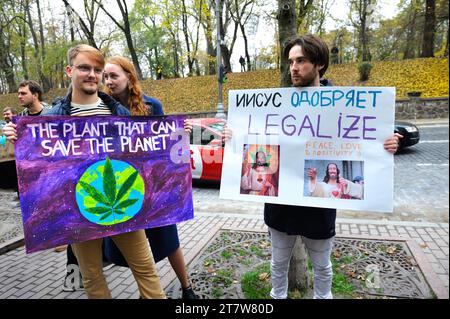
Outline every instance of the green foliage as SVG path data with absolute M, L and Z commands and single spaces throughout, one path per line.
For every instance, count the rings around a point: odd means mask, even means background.
M 353 286 L 349 281 L 342 269 L 345 269 L 346 266 L 354 262 L 353 258 L 347 255 L 340 255 L 338 258 L 333 255 L 331 257 L 333 272 L 332 289 L 332 293 L 337 296 L 346 297 L 353 297 L 354 291 L 355 290 Z
M 373 65 L 369 62 L 362 62 L 358 65 L 358 69 L 360 77 L 359 76 L 360 81 L 367 81 L 369 78 L 371 70 L 373 67 Z
M 270 299 L 270 292 L 271 288 L 270 277 L 270 263 L 267 262 L 246 273 L 242 276 L 241 283 L 242 290 L 246 299 Z
M 325 76 L 332 81 L 335 86 L 375 86 L 396 87 L 396 99 L 407 99 L 407 92 L 416 91 L 422 91 L 421 98 L 448 97 L 449 93 L 449 71 L 448 58 L 421 58 L 397 61 L 383 61 L 371 62 L 374 66 L 368 81 L 360 82 L 356 63 L 330 65 Z M 217 77 L 212 75 L 196 77 L 158 80 L 147 80 L 142 82 L 143 91 L 147 94 L 156 98 L 163 103 L 165 114 L 192 112 L 215 111 L 217 106 Z M 223 85 L 224 107 L 228 102 L 228 90 L 248 89 L 271 88 L 279 87 L 279 70 L 258 70 L 244 73 L 228 73 L 228 83 Z M 17 105 L 17 93 L 0 95 L 0 105 L 4 106 L 11 105 Z M 56 97 L 66 96 L 67 89 L 55 89 L 45 94 L 46 101 L 50 102 Z
M 107 156 L 102 177 L 103 181 L 103 190 L 104 194 L 94 187 L 87 183 L 79 180 L 79 183 L 87 194 L 93 198 L 97 203 L 103 205 L 85 208 L 89 213 L 102 216 L 99 220 L 103 220 L 107 218 L 112 214 L 124 215 L 124 211 L 122 211 L 136 203 L 139 199 L 129 199 L 122 201 L 120 201 L 125 194 L 130 191 L 139 173 L 135 172 L 128 177 L 119 190 L 116 197 L 116 180 L 110 159 Z

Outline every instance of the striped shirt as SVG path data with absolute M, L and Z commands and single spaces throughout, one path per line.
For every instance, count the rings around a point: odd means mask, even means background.
M 112 114 L 110 110 L 100 98 L 99 98 L 96 103 L 90 104 L 77 104 L 72 102 L 71 104 L 70 111 L 70 116 L 83 116 L 104 115 L 112 115 Z

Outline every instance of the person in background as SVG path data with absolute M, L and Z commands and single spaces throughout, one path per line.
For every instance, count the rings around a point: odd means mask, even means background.
M 16 110 L 14 108 L 10 107 L 5 107 L 3 111 L 3 116 L 6 123 L 8 123 L 12 121 L 12 117 L 17 115 L 18 114 Z
M 44 109 L 49 109 L 51 108 L 47 103 L 43 102 L 43 91 L 40 85 L 36 81 L 30 80 L 23 80 L 19 85 L 18 94 L 18 98 L 19 104 L 25 109 L 18 115 L 23 116 L 40 116 Z

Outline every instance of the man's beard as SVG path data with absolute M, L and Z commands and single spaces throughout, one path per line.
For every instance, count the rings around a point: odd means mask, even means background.
M 98 90 L 96 89 L 83 89 L 85 88 L 82 89 L 83 93 L 85 93 L 87 95 L 92 95 L 96 94 Z
M 294 87 L 308 87 L 312 85 L 316 77 L 316 75 L 314 70 L 311 71 L 303 76 L 299 76 L 300 78 L 298 82 L 296 83 L 295 84 L 292 78 L 291 80 L 292 82 Z

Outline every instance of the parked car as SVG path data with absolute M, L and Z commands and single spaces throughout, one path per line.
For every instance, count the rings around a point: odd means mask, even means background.
M 402 121 L 395 121 L 394 127 L 395 126 L 394 132 L 398 133 L 402 135 L 403 135 L 403 137 L 400 141 L 400 149 L 404 149 L 403 148 L 412 146 L 418 143 L 420 139 L 420 133 L 418 127 L 413 124 L 408 122 Z
M 193 179 L 196 179 L 208 181 L 220 181 L 221 177 L 223 153 L 223 131 L 226 121 L 222 119 L 212 118 L 200 118 L 198 119 L 191 119 L 193 123 L 193 130 L 190 136 L 190 140 L 191 166 Z
M 222 119 L 212 118 L 200 118 L 196 119 L 191 119 L 193 123 L 193 132 L 190 137 L 191 166 L 193 179 L 209 181 L 220 181 L 222 169 L 223 149 L 223 144 L 222 140 L 223 134 L 223 129 L 226 121 Z M 394 131 L 404 136 L 400 144 L 400 149 L 414 145 L 419 142 L 420 136 L 418 128 L 412 123 L 401 121 L 395 121 L 395 127 Z

